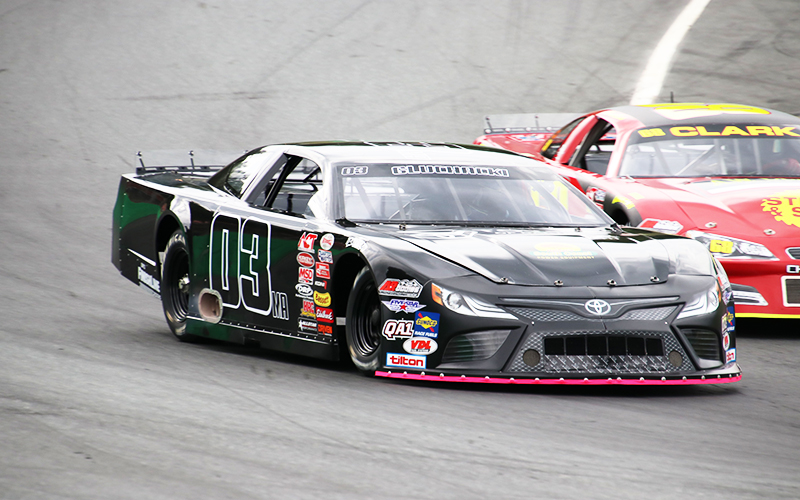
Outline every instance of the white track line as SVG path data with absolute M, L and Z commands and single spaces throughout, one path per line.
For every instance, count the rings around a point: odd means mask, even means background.
M 630 104 L 651 104 L 659 96 L 666 75 L 679 44 L 693 24 L 700 16 L 711 0 L 691 0 L 664 35 L 658 44 L 650 58 L 646 67 L 638 82 Z

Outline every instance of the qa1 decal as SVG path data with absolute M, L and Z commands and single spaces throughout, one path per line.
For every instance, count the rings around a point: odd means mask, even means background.
M 212 220 L 210 237 L 209 278 L 210 288 L 220 293 L 224 307 L 236 309 L 243 305 L 248 311 L 264 315 L 270 315 L 273 305 L 273 296 L 271 288 L 270 260 L 271 226 L 268 222 L 255 218 L 246 218 L 243 222 L 239 217 L 217 213 Z
M 396 338 L 409 338 L 413 336 L 414 324 L 413 320 L 396 320 L 390 319 L 385 322 L 381 333 L 389 340 L 393 340 Z

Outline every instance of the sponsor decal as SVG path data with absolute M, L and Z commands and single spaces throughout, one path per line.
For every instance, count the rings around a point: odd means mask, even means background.
M 671 127 L 666 129 L 658 128 L 639 130 L 638 135 L 642 138 L 655 138 L 668 136 L 677 137 L 728 137 L 732 136 L 753 137 L 763 136 L 784 137 L 800 137 L 800 127 L 794 126 L 764 126 L 754 125 L 744 126 L 722 125 L 709 125 L 707 126 L 681 126 Z
M 438 349 L 438 345 L 435 340 L 428 338 L 413 337 L 404 341 L 403 346 L 405 351 L 411 354 L 426 355 L 433 353 Z
M 313 295 L 314 303 L 319 306 L 325 307 L 329 307 L 331 304 L 331 297 L 329 292 L 321 293 L 315 291 Z
M 341 171 L 341 175 L 343 176 L 366 175 L 368 172 L 368 166 L 351 166 L 347 167 L 343 167 Z
M 138 279 L 141 285 L 144 285 L 154 291 L 160 293 L 160 282 L 152 276 L 145 271 L 142 267 L 137 268 L 137 273 Z
M 728 349 L 726 352 L 726 364 L 728 363 L 735 362 L 736 360 L 736 350 L 737 349 L 733 348 L 732 349 Z
M 324 289 L 328 288 L 327 287 L 327 281 L 315 281 L 314 284 L 314 286 L 320 287 Z
M 314 268 L 307 268 L 301 267 L 298 271 L 298 282 L 303 283 L 313 283 L 314 279 Z
M 314 233 L 308 233 L 304 232 L 299 241 L 298 246 L 298 250 L 305 252 L 313 252 L 316 239 L 317 239 L 318 235 Z
M 411 320 L 396 320 L 390 319 L 385 322 L 381 333 L 389 340 L 393 340 L 396 338 L 409 338 L 413 336 L 414 330 L 414 322 Z
M 417 280 L 409 280 L 405 279 L 401 280 L 395 279 L 385 279 L 379 288 L 379 294 L 384 295 L 400 297 L 415 298 L 419 297 L 423 287 Z
M 722 337 L 722 344 L 723 350 L 727 351 L 730 347 L 730 335 L 725 331 L 724 330 Z
M 425 311 L 415 313 L 414 330 L 414 334 L 417 335 L 432 338 L 438 337 L 439 321 L 440 314 L 436 313 L 424 312 Z
M 593 259 L 595 255 L 594 251 L 586 250 L 582 250 L 579 246 L 570 244 L 560 243 L 541 243 L 534 246 L 534 250 L 529 252 L 534 257 L 541 259 L 559 260 L 562 259 Z
M 356 237 L 349 237 L 345 245 L 347 247 L 351 247 L 359 251 L 363 249 L 366 244 L 366 241 L 360 238 Z
M 723 301 L 725 305 L 729 304 L 733 296 L 733 293 L 731 289 L 726 289 L 723 293 Z
M 800 190 L 794 190 L 792 191 L 785 191 L 763 199 L 761 205 L 763 211 L 767 212 L 774 217 L 776 221 L 792 226 L 800 227 Z
M 405 299 L 392 299 L 389 301 L 381 301 L 389 310 L 394 312 L 413 313 L 425 307 L 425 304 L 421 304 L 417 301 L 413 301 Z
M 330 308 L 316 307 L 316 316 L 318 321 L 330 323 L 334 323 L 334 317 L 333 310 Z
M 325 335 L 332 335 L 333 333 L 333 327 L 329 325 L 318 324 L 317 329 L 318 333 Z
M 310 298 L 313 293 L 313 289 L 310 285 L 303 283 L 298 283 L 295 287 L 296 293 L 297 291 L 297 296 L 306 298 Z
M 317 333 L 317 329 L 318 325 L 316 321 L 307 320 L 302 318 L 298 320 L 298 331 L 305 333 Z
M 466 166 L 434 165 L 401 165 L 391 167 L 392 174 L 397 176 L 404 175 L 429 174 L 458 175 L 482 176 L 497 177 L 509 177 L 508 169 L 488 167 Z
M 316 319 L 316 314 L 314 302 L 311 300 L 303 299 L 302 305 L 301 316 Z
M 315 263 L 314 257 L 310 253 L 302 252 L 297 255 L 297 263 L 304 267 L 312 267 Z
M 289 313 L 288 298 L 286 293 L 273 291 L 272 296 L 273 303 L 272 308 L 273 317 L 280 320 L 290 320 Z
M 330 250 L 335 242 L 335 238 L 333 234 L 329 233 L 323 235 L 320 241 L 320 245 L 321 249 L 326 250 Z
M 318 258 L 320 262 L 331 263 L 333 262 L 332 252 L 325 250 L 320 249 L 319 251 L 318 249 Z
M 397 353 L 387 353 L 386 366 L 389 367 L 415 368 L 422 369 L 426 368 L 426 356 L 419 356 Z
M 639 228 L 643 228 L 668 234 L 677 234 L 684 227 L 680 222 L 676 221 L 665 220 L 648 218 L 642 221 L 638 226 Z
M 329 264 L 321 262 L 316 263 L 316 274 L 318 278 L 323 279 L 330 279 L 330 269 Z
M 606 195 L 606 191 L 603 190 L 596 187 L 588 187 L 585 193 L 591 200 L 597 204 L 602 208 L 602 204 L 605 200 Z

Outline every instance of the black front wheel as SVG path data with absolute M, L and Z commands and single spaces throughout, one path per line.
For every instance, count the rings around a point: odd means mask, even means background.
M 190 280 L 190 261 L 185 236 L 182 231 L 177 230 L 171 236 L 166 246 L 162 268 L 161 293 L 162 304 L 166 320 L 173 334 L 181 341 L 196 341 L 197 337 L 186 333 L 186 321 L 190 294 L 189 290 Z
M 366 374 L 372 374 L 379 366 L 379 352 L 381 333 L 381 315 L 379 295 L 372 275 L 368 267 L 364 267 L 357 275 L 348 299 L 346 322 L 346 337 L 348 349 L 353 363 L 361 371 Z

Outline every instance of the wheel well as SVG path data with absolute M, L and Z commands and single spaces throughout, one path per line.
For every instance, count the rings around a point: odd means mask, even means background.
M 625 212 L 620 210 L 616 210 L 609 214 L 614 221 L 621 225 L 628 225 L 630 221 L 629 218 Z
M 332 285 L 331 294 L 333 298 L 334 312 L 335 317 L 345 317 L 346 315 L 348 298 L 354 282 L 356 275 L 367 265 L 362 258 L 355 254 L 347 254 L 340 257 L 338 261 L 331 281 Z M 336 325 L 335 331 L 340 347 L 340 358 L 348 359 L 345 335 L 345 326 L 340 326 Z
M 163 217 L 159 223 L 156 234 L 155 243 L 155 249 L 158 262 L 160 266 L 160 260 L 158 257 L 159 252 L 163 252 L 171 235 L 177 230 L 181 228 L 181 226 L 173 216 L 169 215 L 164 217 Z

